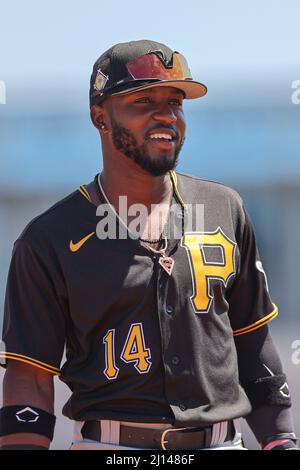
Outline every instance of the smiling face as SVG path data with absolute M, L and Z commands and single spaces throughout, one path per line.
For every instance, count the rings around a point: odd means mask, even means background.
M 183 144 L 185 132 L 185 122 L 182 104 L 184 97 L 183 92 L 173 87 L 162 87 L 158 86 L 131 93 L 111 96 L 104 101 L 102 107 L 97 107 L 107 128 L 108 132 L 101 136 L 106 139 L 106 148 L 111 152 L 118 152 L 135 162 L 141 168 L 154 176 L 164 175 L 176 166 L 179 153 Z M 94 111 L 95 116 L 98 111 Z

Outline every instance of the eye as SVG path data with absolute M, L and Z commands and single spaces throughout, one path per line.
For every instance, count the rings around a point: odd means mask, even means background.
M 136 103 L 148 103 L 152 102 L 151 98 L 149 97 L 143 97 L 138 99 L 137 98 Z
M 174 99 L 170 101 L 171 104 L 177 106 L 177 107 L 181 107 L 183 104 L 184 103 L 180 100 L 178 99 Z

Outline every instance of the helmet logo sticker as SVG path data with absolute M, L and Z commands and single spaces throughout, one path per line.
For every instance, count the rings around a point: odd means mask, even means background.
M 94 89 L 98 91 L 100 91 L 104 88 L 106 84 L 109 79 L 109 76 L 107 76 L 100 70 L 102 69 L 98 69 L 97 72 L 97 74 L 95 80 Z

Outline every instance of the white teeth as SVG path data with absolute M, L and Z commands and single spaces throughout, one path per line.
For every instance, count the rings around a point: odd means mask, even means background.
M 168 134 L 160 133 L 156 133 L 149 136 L 150 139 L 165 139 L 172 140 L 172 136 L 171 136 Z

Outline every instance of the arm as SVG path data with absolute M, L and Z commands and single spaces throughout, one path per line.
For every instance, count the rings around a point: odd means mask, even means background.
M 60 364 L 64 348 L 68 310 L 67 296 L 63 279 L 59 277 L 61 271 L 55 266 L 58 262 L 53 253 L 53 247 L 39 233 L 28 234 L 28 242 L 23 236 L 15 242 L 8 276 L 5 300 L 2 342 L 0 344 L 0 350 L 1 366 L 7 367 L 4 382 L 4 405 L 0 412 L 0 446 L 7 448 L 11 445 L 26 446 L 38 446 L 47 449 L 53 436 L 55 417 L 53 413 L 53 375 L 60 374 Z M 33 409 L 25 411 L 26 406 Z
M 53 414 L 54 410 L 54 394 L 53 375 L 41 369 L 30 365 L 15 361 L 9 361 L 7 369 L 5 373 L 3 384 L 3 406 L 26 405 L 40 408 L 48 412 Z M 20 446 L 30 449 L 33 446 L 41 446 L 48 449 L 50 445 L 50 440 L 46 436 L 30 433 L 18 433 L 0 437 L 0 447 L 14 445 L 16 449 Z
M 245 418 L 260 444 L 265 447 L 270 438 L 274 444 L 278 437 L 289 437 L 291 446 L 295 446 L 295 438 L 290 410 L 291 402 L 288 388 L 280 359 L 268 330 L 267 323 L 274 319 L 278 313 L 278 309 L 271 299 L 266 278 L 257 247 L 255 233 L 250 219 L 244 207 L 239 213 L 239 222 L 236 229 L 236 238 L 239 249 L 238 270 L 232 286 L 228 289 L 227 296 L 229 304 L 229 314 L 237 351 L 240 382 L 248 397 L 252 407 L 252 412 Z
M 280 358 L 271 336 L 268 330 L 268 325 L 250 333 L 236 337 L 235 340 L 238 357 L 239 371 L 240 381 L 248 396 L 252 406 L 252 411 L 246 418 L 248 424 L 260 444 L 267 443 L 271 436 L 290 434 L 294 434 L 294 428 L 290 408 L 290 397 L 288 386 L 285 380 Z M 264 388 L 259 385 L 265 380 L 266 380 Z M 276 379 L 278 383 L 269 383 Z

